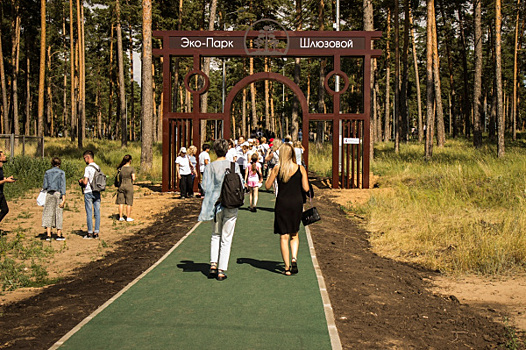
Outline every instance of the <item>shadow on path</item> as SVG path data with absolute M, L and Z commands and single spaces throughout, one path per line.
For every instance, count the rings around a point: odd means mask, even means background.
M 208 272 L 210 267 L 210 264 L 206 263 L 197 263 L 193 261 L 189 260 L 182 260 L 180 264 L 176 266 L 184 271 L 182 272 L 201 272 L 203 275 L 208 276 Z
M 282 273 L 282 271 L 284 271 L 283 263 L 281 262 L 264 260 L 260 260 L 249 258 L 238 258 L 237 260 L 237 264 L 248 264 L 256 268 L 262 269 L 275 273 Z

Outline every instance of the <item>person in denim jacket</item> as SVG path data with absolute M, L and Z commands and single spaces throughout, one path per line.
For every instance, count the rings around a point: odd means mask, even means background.
M 221 281 L 227 278 L 226 273 L 228 266 L 232 241 L 237 218 L 238 208 L 224 208 L 217 202 L 220 196 L 226 168 L 230 168 L 231 162 L 225 158 L 229 148 L 228 142 L 224 139 L 219 139 L 214 142 L 213 147 L 218 158 L 206 167 L 203 176 L 203 186 L 205 195 L 198 221 L 212 221 L 211 252 L 209 278 L 216 278 Z M 244 181 L 238 165 L 236 163 L 235 171 L 240 177 L 241 181 Z
M 42 216 L 42 226 L 46 228 L 47 235 L 46 240 L 50 242 L 52 235 L 50 230 L 55 226 L 57 230 L 57 236 L 56 240 L 65 240 L 65 238 L 62 234 L 63 218 L 63 212 L 66 196 L 66 183 L 65 172 L 60 169 L 61 161 L 58 157 L 54 157 L 51 162 L 52 168 L 46 171 L 44 177 L 43 185 L 42 189 L 47 191 L 45 203 Z

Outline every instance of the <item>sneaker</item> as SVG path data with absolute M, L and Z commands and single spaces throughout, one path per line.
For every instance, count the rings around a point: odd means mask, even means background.
M 51 241 L 51 237 L 49 236 L 48 236 L 44 239 L 47 241 Z
M 127 218 L 126 220 L 127 222 L 131 222 L 135 220 L 132 218 Z
M 88 233 L 88 234 L 82 237 L 85 239 L 92 239 L 94 238 L 93 234 Z
M 65 237 L 63 236 L 58 236 L 57 238 L 56 236 L 56 241 L 64 241 L 65 239 Z
M 99 239 L 99 235 L 100 234 L 96 233 L 93 235 L 93 239 Z
M 121 222 L 126 220 L 122 217 L 120 217 L 118 221 L 122 221 Z

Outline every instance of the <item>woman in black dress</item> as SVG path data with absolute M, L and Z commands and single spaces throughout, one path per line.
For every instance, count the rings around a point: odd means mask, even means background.
M 279 149 L 279 162 L 272 170 L 270 175 L 267 179 L 265 185 L 267 189 L 271 187 L 275 179 L 277 179 L 277 195 L 275 209 L 274 232 L 280 235 L 280 244 L 281 252 L 285 266 L 284 274 L 289 276 L 298 272 L 297 263 L 297 256 L 299 245 L 299 238 L 298 234 L 303 208 L 303 200 L 302 191 L 308 192 L 309 188 L 307 172 L 303 166 L 296 164 L 296 159 L 293 147 L 288 143 L 284 143 Z M 292 255 L 292 263 L 289 256 Z

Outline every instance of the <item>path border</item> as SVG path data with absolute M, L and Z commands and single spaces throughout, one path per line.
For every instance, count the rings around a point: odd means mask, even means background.
M 339 335 L 338 330 L 336 326 L 333 309 L 330 300 L 329 295 L 327 291 L 326 286 L 322 272 L 318 262 L 315 249 L 309 227 L 305 225 L 305 230 L 308 243 L 309 247 L 310 254 L 312 261 L 316 274 L 324 309 L 328 330 L 331 342 L 331 346 L 333 350 L 341 350 L 342 346 Z
M 58 349 L 62 345 L 85 325 L 110 305 L 127 291 L 134 285 L 137 283 L 156 267 L 162 263 L 190 234 L 194 232 L 201 223 L 202 222 L 197 222 L 188 233 L 184 236 L 166 253 L 155 263 L 111 298 L 102 305 L 92 313 L 84 319 L 65 335 L 49 348 L 49 350 L 54 350 Z

